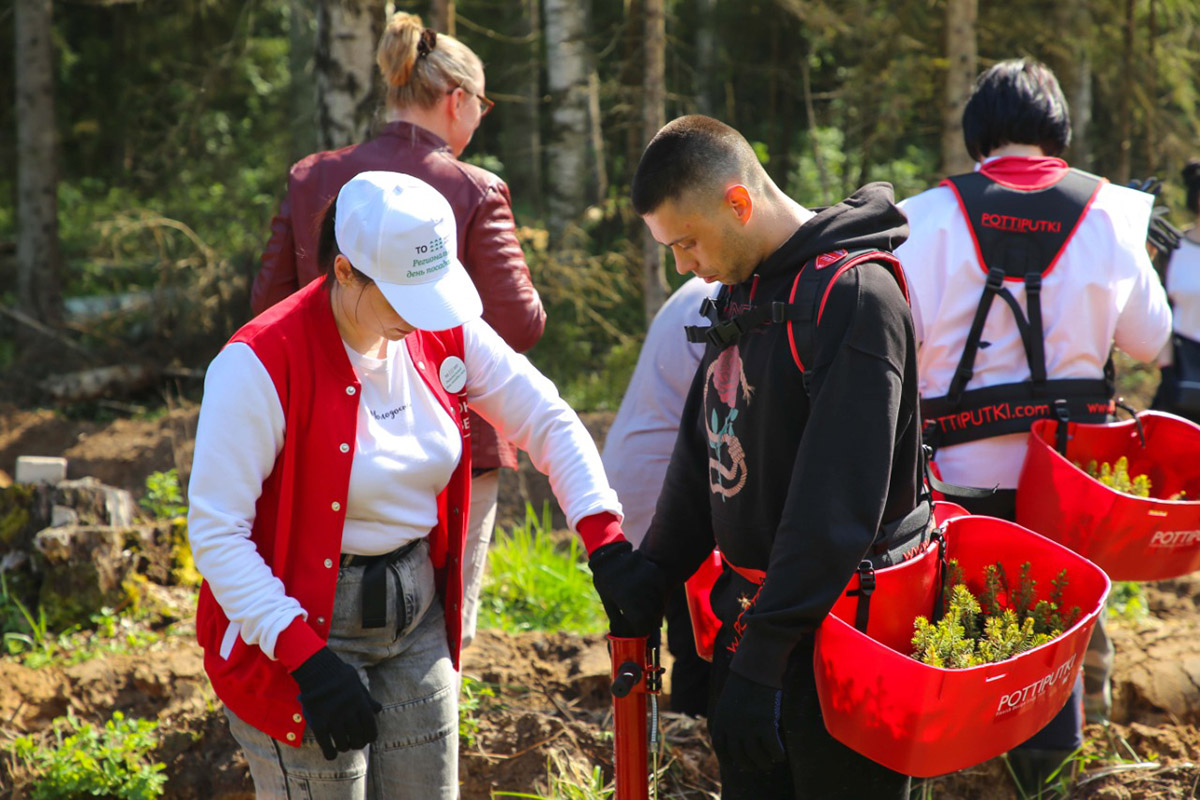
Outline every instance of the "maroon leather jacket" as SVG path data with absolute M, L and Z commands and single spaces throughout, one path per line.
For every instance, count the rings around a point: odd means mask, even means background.
M 527 351 L 542 337 L 546 316 L 516 236 L 508 188 L 498 177 L 485 170 L 455 159 L 444 141 L 427 130 L 409 123 L 392 122 L 373 140 L 341 149 L 309 155 L 291 167 L 286 197 L 271 226 L 271 235 L 251 290 L 251 308 L 256 315 L 301 288 L 319 275 L 317 260 L 320 220 L 326 206 L 348 180 L 358 173 L 371 170 L 401 171 L 422 179 L 443 194 L 455 212 L 458 234 L 458 255 L 483 300 L 483 318 L 515 351 Z M 498 437 L 494 429 L 471 412 L 472 464 L 477 469 L 516 467 L 516 447 Z

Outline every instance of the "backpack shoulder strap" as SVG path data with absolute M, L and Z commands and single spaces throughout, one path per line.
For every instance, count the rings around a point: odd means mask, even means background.
M 894 254 L 879 250 L 864 250 L 854 251 L 838 250 L 817 257 L 804 264 L 796 276 L 788 299 L 793 311 L 787 322 L 788 341 L 794 363 L 802 373 L 812 361 L 815 349 L 815 334 L 833 285 L 843 273 L 863 263 L 872 262 L 887 267 L 897 282 L 907 302 L 909 298 L 907 283 L 899 260 Z

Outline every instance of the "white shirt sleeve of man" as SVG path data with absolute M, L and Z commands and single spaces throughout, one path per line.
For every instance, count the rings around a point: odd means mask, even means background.
M 1115 346 L 1139 361 L 1151 361 L 1155 359 L 1169 338 L 1171 331 L 1171 313 L 1165 291 L 1155 271 L 1146 249 L 1146 237 L 1153 205 L 1153 196 L 1122 186 L 1105 185 L 1096 199 L 1097 210 L 1109 216 L 1117 242 L 1117 253 L 1127 254 L 1131 260 L 1126 272 L 1127 278 L 1117 290 L 1126 295 L 1117 299 L 1123 301 L 1114 334 Z
M 229 620 L 247 644 L 258 645 L 269 658 L 274 658 L 275 639 L 298 616 L 308 616 L 298 601 L 287 595 L 283 584 L 264 561 L 250 537 L 262 485 L 272 471 L 284 441 L 285 417 L 271 377 L 250 347 L 240 342 L 227 345 L 207 368 L 189 488 L 188 533 L 195 563 Z
M 576 414 L 559 395 L 556 387 L 523 356 L 516 353 L 481 318 L 464 324 L 464 338 L 468 400 L 471 406 L 504 437 L 528 453 L 534 466 L 549 477 L 552 490 L 573 530 L 580 519 L 605 511 L 622 514 L 615 492 L 609 487 L 595 443 Z

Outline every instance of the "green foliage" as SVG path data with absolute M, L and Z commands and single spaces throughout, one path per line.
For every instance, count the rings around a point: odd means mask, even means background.
M 537 794 L 525 792 L 493 791 L 492 798 L 520 798 L 524 800 L 611 800 L 614 796 L 615 788 L 614 784 L 606 784 L 600 765 L 591 765 L 590 773 L 585 767 L 566 760 L 559 756 L 552 756 L 547 759 L 547 770 L 544 794 Z
M 72 714 L 53 722 L 54 741 L 50 747 L 31 736 L 18 737 L 13 744 L 13 755 L 36 774 L 30 796 L 34 800 L 53 800 L 90 795 L 136 800 L 146 800 L 162 796 L 166 778 L 162 773 L 166 765 L 152 762 L 152 752 L 157 745 L 156 722 L 140 719 L 126 719 L 121 712 L 115 712 L 102 729 L 79 721 Z
M 1085 469 L 1087 474 L 1101 483 L 1119 492 L 1133 496 L 1145 498 L 1150 497 L 1151 482 L 1148 476 L 1144 474 L 1131 477 L 1128 471 L 1128 458 L 1121 455 L 1114 464 L 1107 462 L 1100 463 L 1098 469 L 1096 460 L 1090 460 Z
M 1148 604 L 1143 586 L 1139 582 L 1129 581 L 1114 581 L 1107 602 L 1107 612 L 1110 618 L 1120 619 L 1132 622 L 1147 616 L 1149 612 Z
M 39 604 L 36 615 L 14 595 L 10 594 L 5 576 L 0 572 L 0 608 L 4 608 L 4 617 L 11 619 L 13 610 L 17 612 L 19 622 L 23 624 L 24 630 L 8 630 L 10 623 L 6 621 L 3 637 L 6 652 L 10 655 L 21 657 L 26 666 L 37 668 L 50 662 L 58 651 L 59 639 L 52 635 L 49 629 L 44 609 Z
M 146 494 L 139 502 L 155 519 L 170 520 L 185 516 L 188 511 L 180 484 L 177 469 L 172 468 L 168 470 L 152 472 L 145 480 Z
M 982 592 L 978 598 L 969 589 L 957 560 L 950 560 L 946 576 L 947 607 L 942 619 L 935 623 L 920 615 L 914 622 L 913 658 L 935 667 L 958 669 L 999 662 L 1048 642 L 1073 625 L 1080 615 L 1080 609 L 1075 607 L 1064 617 L 1060 607 L 1067 580 L 1065 568 L 1052 581 L 1052 591 L 1047 599 L 1037 600 L 1036 581 L 1030 576 L 1031 562 L 1023 563 L 1016 587 L 1010 584 L 1002 563 L 985 566 Z
M 496 693 L 494 687 L 470 676 L 463 674 L 459 703 L 459 735 L 461 746 L 474 749 L 479 731 L 478 715 L 491 709 L 496 702 Z
M 479 621 L 480 628 L 498 628 L 509 632 L 569 630 L 584 633 L 602 632 L 607 627 L 600 603 L 596 597 L 577 537 L 572 536 L 564 543 L 557 543 L 551 533 L 550 510 L 547 502 L 540 523 L 532 507 L 527 506 L 525 523 L 505 533 L 498 529 L 489 552 L 489 574 L 481 591 Z

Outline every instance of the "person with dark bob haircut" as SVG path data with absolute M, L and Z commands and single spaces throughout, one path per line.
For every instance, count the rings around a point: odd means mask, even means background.
M 911 781 L 831 738 L 820 715 L 813 664 L 815 632 L 865 558 L 876 568 L 892 564 L 929 541 L 930 506 L 919 490 L 919 431 L 915 341 L 902 278 L 893 251 L 907 233 L 888 183 L 871 183 L 830 208 L 810 210 L 788 197 L 768 176 L 744 137 L 726 124 L 705 116 L 684 116 L 665 125 L 646 147 L 633 180 L 633 204 L 655 239 L 672 250 L 677 271 L 722 286 L 700 309 L 708 324 L 676 330 L 704 348 L 679 419 L 678 432 L 653 516 L 637 550 L 625 541 L 596 549 L 589 562 L 614 635 L 642 636 L 657 630 L 672 591 L 719 548 L 725 567 L 711 590 L 712 607 L 720 623 L 713 647 L 707 714 L 725 800 L 907 800 Z
M 1071 140 L 1071 126 L 1068 107 L 1057 80 L 1048 67 L 1030 58 L 1000 62 L 980 75 L 963 113 L 962 123 L 964 139 L 968 153 L 975 161 L 982 161 L 998 148 L 1007 144 L 1037 145 L 1046 156 L 1058 157 L 1066 150 Z
M 1061 157 L 1071 138 L 1068 108 L 1053 72 L 1035 60 L 1023 59 L 998 62 L 979 77 L 962 117 L 965 144 L 978 165 L 973 173 L 948 177 L 941 185 L 900 203 L 910 222 L 910 239 L 897 250 L 908 276 L 918 345 L 921 400 L 925 439 L 943 479 L 959 486 L 998 488 L 985 498 L 951 497 L 975 513 L 1015 520 L 1017 486 L 1033 421 L 1050 416 L 1060 398 L 1072 422 L 1107 422 L 1114 392 L 1111 352 L 1114 345 L 1139 361 L 1155 358 L 1170 332 L 1171 314 L 1146 249 L 1154 196 L 1069 167 Z M 1024 795 L 1039 796 L 1046 780 L 1081 743 L 1084 713 L 1095 722 L 1108 717 L 1113 650 L 1100 618 L 1085 658 L 1083 676 L 1063 710 L 1041 731 L 1008 755 Z

